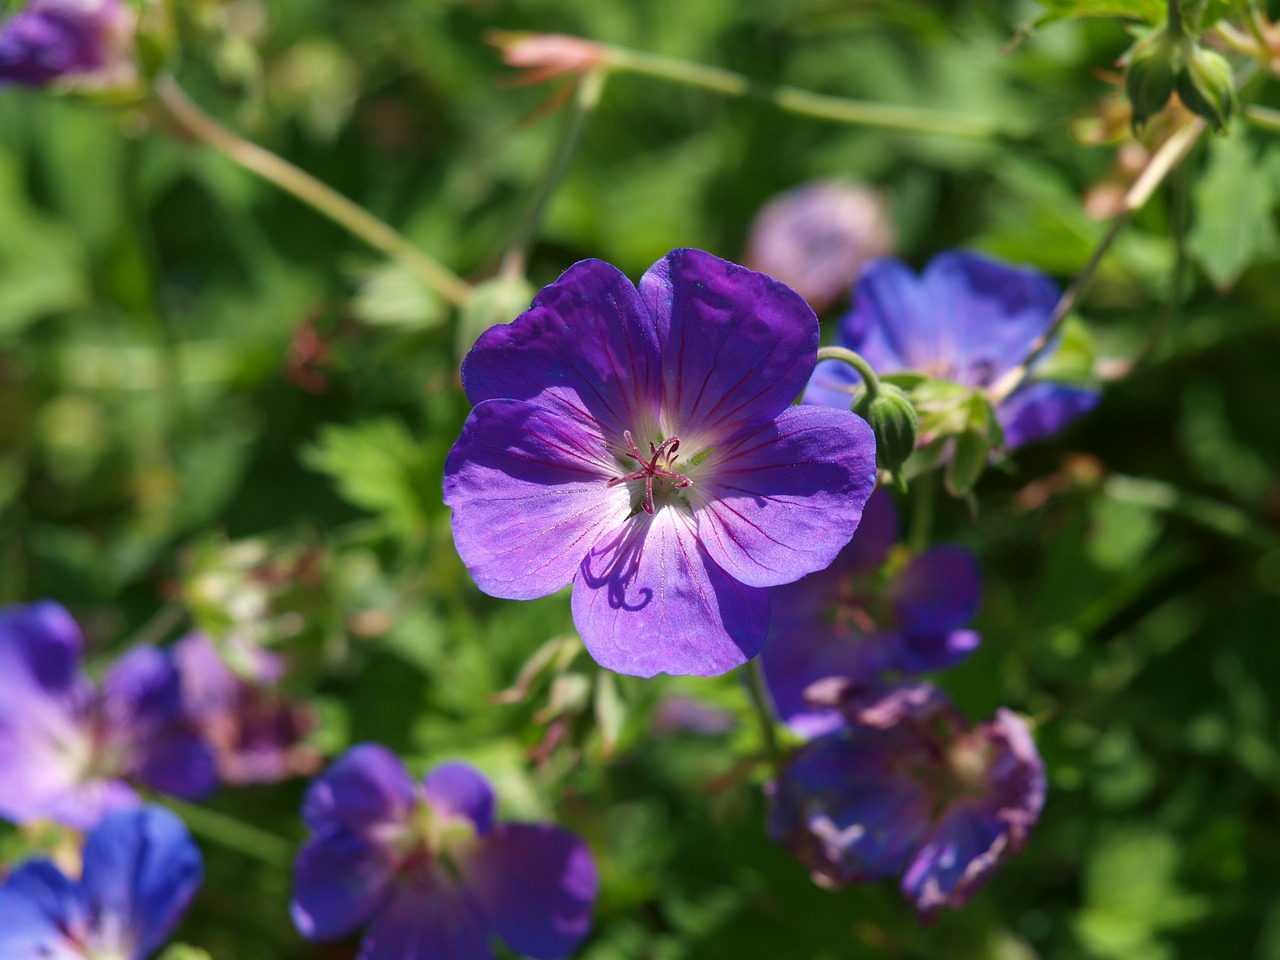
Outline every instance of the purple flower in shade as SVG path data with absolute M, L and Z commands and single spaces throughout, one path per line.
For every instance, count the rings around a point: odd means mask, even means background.
M 70 79 L 96 86 L 104 86 L 127 82 L 133 79 L 134 69 L 128 51 L 132 44 L 134 14 L 119 0 L 33 0 L 25 8 L 0 25 L 0 84 L 13 83 L 30 86 L 44 86 L 59 80 Z
M 180 797 L 197 800 L 216 788 L 215 762 L 209 748 L 183 724 L 179 674 L 170 657 L 152 647 L 137 647 L 118 659 L 98 689 L 81 673 L 83 636 L 63 607 L 48 601 L 0 610 L 0 816 L 20 823 L 46 817 L 81 830 L 92 826 L 111 810 L 136 806 L 142 801 L 125 779 Z
M 282 659 L 253 646 L 242 651 L 246 677 L 232 671 L 213 642 L 205 635 L 193 632 L 172 646 L 171 654 L 181 676 L 183 709 L 188 722 L 213 749 L 220 781 L 237 785 L 272 782 L 290 777 L 313 774 L 322 760 L 316 749 L 301 741 L 317 725 L 313 710 L 284 696 L 276 687 L 285 670 Z
M 868 500 L 858 532 L 829 568 L 794 583 L 772 589 L 773 627 L 760 659 L 778 716 L 799 734 L 812 738 L 844 723 L 840 712 L 811 704 L 804 695 L 809 685 L 828 677 L 841 677 L 861 686 L 890 672 L 905 676 L 949 668 L 966 658 L 978 645 L 981 636 L 964 627 L 976 613 L 981 597 L 981 578 L 977 562 L 969 551 L 954 547 L 935 547 L 913 558 L 887 579 L 880 574 L 898 537 L 898 519 L 891 496 L 880 489 Z
M 327 941 L 343 937 L 366 925 L 359 960 L 487 960 L 492 957 L 489 935 L 495 935 L 514 951 L 542 960 L 561 957 L 573 951 L 590 931 L 599 878 L 590 851 L 581 838 L 556 826 L 494 822 L 495 798 L 489 782 L 471 766 L 457 762 L 438 765 L 418 784 L 395 755 L 378 744 L 354 746 L 310 785 L 302 814 L 314 834 L 299 853 L 291 911 L 298 930 L 310 940 Z
M 28 861 L 17 868 L 0 887 L 0 955 L 6 960 L 141 960 L 154 954 L 165 942 L 184 915 L 202 879 L 202 858 L 183 822 L 171 812 L 155 805 L 109 814 L 86 836 L 81 878 L 72 881 L 48 860 Z
M 848 292 L 868 261 L 891 254 L 896 246 L 896 237 L 883 195 L 867 186 L 843 179 L 826 179 L 806 183 L 775 196 L 758 212 L 750 231 L 744 261 L 749 267 L 779 279 L 804 297 L 817 312 L 825 311 Z
M 874 441 L 867 423 L 847 411 L 790 406 L 814 368 L 818 338 L 817 317 L 797 294 L 772 279 L 694 249 L 672 251 L 645 273 L 637 288 L 612 266 L 597 260 L 580 261 L 537 295 L 530 311 L 483 334 L 462 365 L 463 384 L 475 406 L 446 462 L 444 488 L 458 551 L 482 591 L 517 600 L 542 596 L 573 583 L 573 618 L 590 654 L 603 666 L 624 673 L 718 675 L 756 655 L 769 629 L 769 588 L 829 565 L 856 527 L 875 480 Z
M 841 706 L 848 724 L 799 748 L 771 786 L 770 835 L 796 855 L 823 885 L 838 886 L 900 876 L 903 893 L 923 918 L 943 907 L 960 908 L 1007 858 L 1022 848 L 1042 809 L 1046 789 L 1043 765 L 1024 721 L 1003 708 L 989 721 L 970 727 L 942 692 L 928 684 L 892 688 L 872 697 L 865 688 L 850 687 Z
M 937 255 L 918 277 L 899 259 L 878 260 L 869 266 L 855 289 L 853 308 L 839 323 L 837 342 L 860 353 L 879 374 L 911 370 L 976 389 L 987 389 L 1024 361 L 1036 339 L 1047 332 L 1061 291 L 1049 277 L 1029 269 L 1012 267 L 970 252 L 952 251 Z M 1016 447 L 1049 436 L 1092 409 L 1101 397 L 1096 390 L 1045 381 L 1032 381 L 998 403 L 996 410 L 1007 447 Z M 816 369 L 804 396 L 807 402 L 847 408 L 859 379 L 847 364 L 826 360 Z

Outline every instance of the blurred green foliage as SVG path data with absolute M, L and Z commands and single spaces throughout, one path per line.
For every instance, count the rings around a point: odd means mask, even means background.
M 932 536 L 975 548 L 986 574 L 982 650 L 942 681 L 975 717 L 1006 704 L 1035 717 L 1051 799 L 1031 843 L 967 909 L 921 929 L 890 886 L 824 891 L 763 834 L 761 747 L 739 679 L 647 681 L 601 676 L 573 640 L 564 596 L 517 605 L 481 597 L 455 556 L 439 491 L 444 459 L 468 410 L 458 388 L 457 322 L 431 292 L 314 213 L 214 154 L 177 138 L 141 107 L 113 112 L 10 88 L 0 107 L 0 598 L 57 597 L 76 612 L 95 654 L 192 623 L 214 632 L 247 629 L 295 657 L 297 689 L 319 699 L 323 750 L 379 739 L 422 767 L 449 756 L 473 760 L 496 780 L 506 817 L 556 819 L 589 838 L 605 882 L 589 960 L 757 957 L 1101 960 L 1221 957 L 1280 960 L 1280 646 L 1280 444 L 1273 372 L 1280 366 L 1280 288 L 1274 283 L 1280 140 L 1241 123 L 1198 150 L 1118 242 L 1083 304 L 1063 360 L 1133 355 L 1172 294 L 1181 210 L 1190 265 L 1172 332 L 1150 361 L 1109 388 L 1101 408 L 1057 443 L 1026 450 L 977 482 L 978 515 L 940 495 Z M 565 119 L 550 86 L 520 87 L 483 38 L 488 29 L 562 30 L 830 93 L 1031 122 L 1030 137 L 974 141 L 837 126 L 645 77 L 611 77 L 530 255 L 529 278 L 540 286 L 580 257 L 602 257 L 635 277 L 672 246 L 696 246 L 735 259 L 754 211 L 772 194 L 815 176 L 852 175 L 888 191 L 907 260 L 963 244 L 1071 278 L 1106 229 L 1080 200 L 1116 177 L 1117 138 L 1095 145 L 1068 134 L 1121 104 L 1110 67 L 1132 38 L 1114 17 L 1157 21 L 1159 0 L 948 3 L 832 0 L 603 3 L 593 0 L 189 0 L 179 80 L 210 112 L 344 192 L 474 282 L 491 278 L 555 150 Z M 301 783 L 223 791 L 198 820 L 209 878 L 180 937 L 217 957 L 257 960 L 353 955 L 303 944 L 287 920 L 290 868 L 236 825 L 299 843 Z M 677 693 L 725 707 L 737 721 L 725 735 L 656 735 L 648 719 L 658 702 Z M 4 834 L 5 853 L 49 839 Z M 1018 29 L 1048 14 L 1008 53 Z

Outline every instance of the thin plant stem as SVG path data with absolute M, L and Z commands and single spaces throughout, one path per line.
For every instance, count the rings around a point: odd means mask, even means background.
M 1265 107 L 1251 104 L 1244 107 L 1243 115 L 1248 121 L 1261 128 L 1280 133 L 1280 110 Z
M 1113 219 L 1085 265 L 1068 286 L 1056 304 L 1046 331 L 1032 343 L 1024 361 L 1004 375 L 990 388 L 989 395 L 993 403 L 998 403 L 1019 388 L 1027 379 L 1031 367 L 1055 339 L 1066 319 L 1095 275 L 1103 259 L 1134 213 L 1143 207 L 1160 184 L 1187 156 L 1208 125 L 1204 119 L 1195 117 L 1166 140 L 1151 158 L 1125 196 L 1122 209 Z
M 936 500 L 937 483 L 935 474 L 931 473 L 914 479 L 912 486 L 912 507 L 908 537 L 908 545 L 915 554 L 923 553 L 929 545 Z
M 220 812 L 165 796 L 159 800 L 180 816 L 192 832 L 213 842 L 275 867 L 285 867 L 293 855 L 293 846 L 284 839 Z
M 758 719 L 767 756 L 774 769 L 779 770 L 783 762 L 783 754 L 775 728 L 775 720 L 768 696 L 759 657 L 747 663 L 748 688 L 753 709 Z
M 604 69 L 596 69 L 586 73 L 580 80 L 563 138 L 544 175 L 529 207 L 525 213 L 505 254 L 499 271 L 502 276 L 511 278 L 524 276 L 528 249 L 536 234 L 552 197 L 566 174 L 580 141 L 587 118 L 594 112 L 602 94 L 607 74 Z
M 1146 363 L 1156 354 L 1168 331 L 1176 321 L 1182 305 L 1182 291 L 1188 258 L 1186 240 L 1187 200 L 1188 186 L 1185 171 L 1179 170 L 1171 182 L 1170 218 L 1175 257 L 1168 300 L 1152 325 L 1143 346 L 1129 366 L 1130 370 Z
M 186 618 L 186 610 L 183 604 L 169 601 L 162 606 L 132 635 L 127 644 L 129 648 L 140 646 L 154 646 L 164 641 Z
M 275 154 L 235 134 L 202 111 L 184 92 L 173 77 L 165 75 L 156 80 L 155 91 L 158 101 L 181 129 L 196 140 L 218 151 L 240 166 L 280 188 L 340 225 L 375 249 L 392 258 L 414 273 L 425 284 L 455 305 L 465 304 L 473 293 L 470 285 L 387 224 L 329 186 Z
M 862 379 L 866 389 L 868 398 L 873 400 L 881 394 L 881 385 L 878 377 L 868 362 L 856 352 L 847 348 L 836 346 L 826 346 L 818 348 L 817 357 L 818 362 L 826 360 L 839 360 L 853 367 Z
M 611 45 L 602 45 L 605 63 L 613 70 L 646 75 L 734 96 L 753 97 L 792 113 L 851 125 L 985 140 L 1000 135 L 1022 135 L 1023 129 L 995 119 L 960 115 L 914 107 L 857 100 L 820 94 L 790 86 L 765 83 L 722 68 Z

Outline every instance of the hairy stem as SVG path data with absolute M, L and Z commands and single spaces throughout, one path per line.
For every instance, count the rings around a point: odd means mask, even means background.
M 913 107 L 856 100 L 820 94 L 789 86 L 764 83 L 731 71 L 690 61 L 603 44 L 605 62 L 611 69 L 656 77 L 733 96 L 749 96 L 772 104 L 780 109 L 797 114 L 852 125 L 986 140 L 998 135 L 1021 135 L 1024 131 L 1000 120 L 960 115 Z
M 1196 116 L 1166 140 L 1153 155 L 1125 196 L 1122 209 L 1112 220 L 1106 232 L 1094 249 L 1087 263 L 1068 286 L 1055 306 L 1049 325 L 1045 332 L 1033 342 L 1025 359 L 993 384 L 989 392 L 992 403 L 997 404 L 1025 383 L 1031 367 L 1050 345 L 1098 269 L 1103 259 L 1133 214 L 1143 207 L 1159 185 L 1187 156 L 1206 128 L 1206 121 Z
M 552 197 L 566 173 L 579 143 L 587 119 L 598 105 L 607 75 L 604 69 L 588 71 L 580 80 L 569 119 L 562 141 L 547 170 L 529 207 L 516 230 L 515 238 L 508 247 L 501 264 L 500 274 L 506 277 L 519 277 L 524 275 L 527 251 L 535 236 Z
M 415 274 L 428 286 L 455 305 L 466 304 L 472 293 L 471 286 L 438 261 L 421 250 L 393 228 L 329 186 L 275 154 L 235 134 L 202 111 L 182 90 L 172 76 L 165 75 L 156 80 L 155 90 L 158 101 L 182 130 L 193 138 L 218 151 L 240 166 L 280 188 L 340 225 L 375 249 L 397 261 Z
M 747 663 L 748 687 L 753 708 L 759 722 L 762 737 L 769 760 L 775 770 L 780 769 L 784 759 L 775 728 L 775 720 L 766 689 L 762 668 L 758 657 Z
M 868 398 L 873 400 L 881 394 L 881 387 L 879 378 L 866 360 L 853 350 L 837 346 L 827 346 L 818 348 L 817 355 L 817 361 L 830 360 L 838 360 L 852 366 L 862 379 L 866 389 Z

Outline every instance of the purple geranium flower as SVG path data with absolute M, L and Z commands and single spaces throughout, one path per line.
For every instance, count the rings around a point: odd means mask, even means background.
M 84 851 L 82 877 L 72 881 L 48 860 L 29 861 L 16 869 L 0 887 L 0 956 L 12 960 L 141 960 L 161 948 L 185 913 L 202 879 L 202 858 L 183 822 L 172 813 L 155 805 L 110 814 L 87 835 Z
M 606 668 L 637 675 L 723 673 L 757 654 L 770 623 L 767 587 L 791 581 L 828 565 L 854 532 L 875 479 L 874 438 L 865 422 L 847 411 L 790 406 L 814 368 L 818 338 L 817 317 L 797 294 L 772 279 L 696 250 L 674 250 L 651 268 L 636 287 L 614 267 L 595 259 L 577 263 L 538 295 L 530 311 L 483 334 L 463 364 L 463 384 L 475 406 L 446 462 L 444 489 L 459 553 L 481 589 L 494 596 L 528 600 L 573 584 L 573 618 L 591 655 Z
M 0 83 L 15 83 L 30 86 L 42 86 L 64 78 L 95 79 L 102 84 L 125 81 L 132 68 L 125 52 L 132 41 L 133 15 L 120 0 L 34 0 L 0 26 Z
M 544 960 L 561 957 L 572 951 L 589 932 L 599 881 L 591 853 L 581 838 L 556 826 L 494 822 L 495 797 L 488 781 L 472 767 L 458 762 L 439 765 L 417 784 L 394 754 L 376 743 L 353 747 L 310 785 L 302 813 L 314 834 L 298 855 L 291 909 L 296 926 L 308 940 L 327 941 L 348 935 L 367 924 L 360 960 L 487 960 L 493 956 L 488 939 L 494 933 L 514 951 Z
M 242 650 L 245 676 L 232 671 L 213 642 L 203 634 L 193 632 L 174 644 L 171 654 L 181 676 L 184 716 L 214 751 L 220 781 L 237 785 L 272 782 L 316 772 L 322 760 L 317 750 L 302 740 L 316 725 L 315 711 L 286 697 L 277 687 L 285 669 L 282 658 L 252 646 Z
M 943 907 L 960 908 L 1008 857 L 1021 849 L 1039 816 L 1046 795 L 1043 765 L 1025 723 L 1013 713 L 1001 708 L 991 720 L 971 727 L 939 689 L 924 684 L 894 688 L 871 697 L 865 688 L 849 687 L 841 707 L 849 724 L 802 746 L 783 769 L 771 790 L 770 834 L 794 853 L 823 885 L 838 886 L 900 876 L 904 895 L 924 917 Z
M 952 250 L 935 257 L 918 277 L 901 260 L 885 259 L 871 263 L 855 288 L 853 309 L 840 322 L 837 342 L 860 353 L 878 374 L 911 370 L 973 388 L 986 389 L 1025 360 L 1035 340 L 1047 332 L 1061 292 L 1052 279 L 1031 269 L 1013 267 L 973 253 Z M 1091 410 L 1101 398 L 1096 390 L 1045 381 L 1026 383 L 995 407 L 1006 445 L 1012 448 L 1046 437 Z M 847 408 L 858 379 L 848 364 L 827 360 L 817 368 L 804 397 L 808 402 Z
M 778 716 L 800 735 L 812 737 L 827 732 L 844 723 L 839 711 L 812 705 L 804 695 L 809 685 L 828 677 L 841 677 L 861 686 L 889 672 L 906 675 L 950 668 L 965 658 L 979 645 L 980 635 L 963 627 L 976 613 L 981 597 L 981 576 L 976 560 L 968 550 L 945 546 L 932 548 L 907 562 L 886 579 L 881 572 L 898 537 L 898 518 L 891 496 L 880 489 L 868 500 L 858 532 L 830 567 L 797 582 L 772 589 L 773 627 L 760 659 Z
M 112 810 L 141 803 L 126 778 L 186 799 L 199 799 L 216 787 L 215 763 L 207 746 L 183 724 L 179 674 L 169 657 L 153 647 L 137 647 L 115 662 L 98 690 L 81 672 L 83 636 L 66 610 L 56 603 L 44 602 L 0 610 L 0 816 L 20 822 L 46 817 L 80 829 L 91 827 Z
M 826 179 L 805 183 L 775 196 L 760 210 L 751 226 L 744 263 L 785 283 L 805 298 L 816 311 L 824 311 L 846 294 L 869 261 L 892 253 L 896 245 L 896 236 L 882 193 L 851 180 Z

